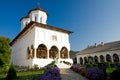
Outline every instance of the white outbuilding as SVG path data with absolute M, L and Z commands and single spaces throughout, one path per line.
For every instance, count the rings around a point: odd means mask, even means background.
M 76 54 L 77 58 L 77 63 L 80 64 L 85 64 L 95 62 L 116 62 L 116 63 L 120 62 L 120 41 L 117 41 L 113 42 L 106 43 L 100 42 L 102 43 L 97 45 L 95 42 L 95 45 L 89 46 Z

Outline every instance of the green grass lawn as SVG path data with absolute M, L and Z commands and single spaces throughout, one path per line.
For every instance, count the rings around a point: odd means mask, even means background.
M 44 71 L 45 70 L 41 69 L 37 71 L 33 71 L 21 72 L 17 72 L 17 80 L 33 80 L 39 77 Z M 6 74 L 0 74 L 0 80 L 4 80 L 4 78 L 8 75 Z

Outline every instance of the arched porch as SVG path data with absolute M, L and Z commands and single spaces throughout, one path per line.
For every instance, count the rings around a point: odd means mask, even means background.
M 60 58 L 64 59 L 68 58 L 69 52 L 68 54 L 68 49 L 66 47 L 62 47 L 61 51 L 60 52 Z
M 58 54 L 59 51 L 57 47 L 56 46 L 52 46 L 50 50 L 49 51 L 49 58 L 56 59 L 54 58 L 59 58 L 59 52 Z

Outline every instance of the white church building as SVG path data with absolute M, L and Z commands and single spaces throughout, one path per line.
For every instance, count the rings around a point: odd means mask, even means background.
M 36 63 L 39 67 L 43 67 L 50 63 L 54 60 L 57 60 L 58 64 L 59 63 L 62 61 L 66 61 L 72 63 L 73 63 L 72 59 L 70 59 L 69 53 L 70 49 L 69 36 L 73 32 L 56 27 L 49 25 L 46 23 L 48 15 L 47 12 L 42 9 L 38 7 L 34 9 L 33 9 L 28 12 L 27 16 L 20 19 L 21 23 L 21 30 L 19 34 L 12 40 L 10 44 L 12 48 L 11 61 L 14 65 L 23 66 L 29 66 L 31 69 Z

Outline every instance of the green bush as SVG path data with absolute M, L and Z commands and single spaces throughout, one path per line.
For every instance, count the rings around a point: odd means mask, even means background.
M 6 78 L 6 80 L 16 80 L 17 76 L 15 68 L 13 64 L 12 63 L 8 71 Z
M 47 65 L 48 67 L 48 65 L 52 67 L 56 66 L 55 65 L 55 61 L 52 61 L 51 63 Z
M 86 64 L 85 68 L 88 69 L 86 68 L 93 67 L 93 64 L 87 63 L 89 64 Z
M 97 67 L 98 67 L 98 63 L 94 62 L 90 63 L 86 63 L 88 64 L 84 65 L 86 69 L 90 67 L 94 67 L 92 66 Z
M 37 64 L 34 64 L 33 69 L 35 70 L 39 70 L 39 68 Z
M 120 80 L 120 69 L 116 70 L 115 70 L 111 73 L 110 77 L 110 80 Z

